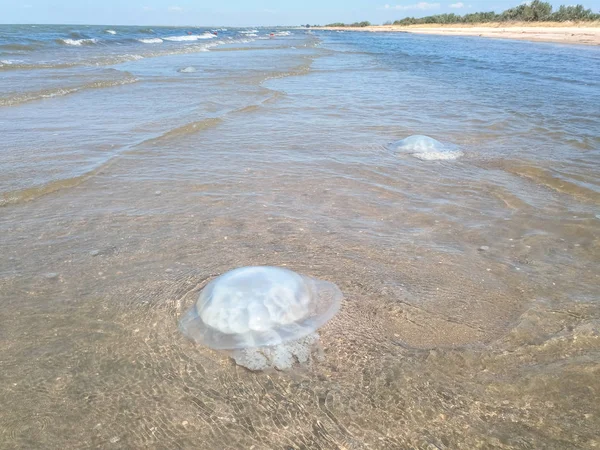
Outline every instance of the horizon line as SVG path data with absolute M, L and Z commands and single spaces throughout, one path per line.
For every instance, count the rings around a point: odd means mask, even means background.
M 225 27 L 230 28 L 306 28 L 306 25 L 223 25 L 225 24 L 217 25 L 194 25 L 190 24 L 178 25 L 152 24 L 124 24 L 80 23 L 8 23 L 0 22 L 0 26 L 5 25 L 19 25 L 42 26 L 110 26 L 114 27 L 123 26 L 136 26 L 159 27 L 171 27 L 176 28 L 180 27 L 182 28 L 186 27 L 203 28 L 221 28 Z M 310 25 L 310 27 L 317 26 L 322 26 L 320 25 Z

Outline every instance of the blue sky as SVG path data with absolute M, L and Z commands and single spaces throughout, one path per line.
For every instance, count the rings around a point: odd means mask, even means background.
M 464 13 L 490 10 L 501 11 L 517 4 L 522 0 L 382 0 L 305 0 L 292 2 L 281 0 L 224 0 L 218 1 L 184 0 L 0 0 L 0 23 L 37 23 L 98 24 L 117 25 L 121 24 L 142 25 L 223 25 L 233 26 L 321 24 L 340 21 L 350 22 L 367 20 L 376 23 L 412 16 L 416 17 L 447 12 Z M 600 11 L 600 0 L 582 1 L 582 5 L 596 12 Z M 552 4 L 554 5 L 578 3 L 569 0 Z

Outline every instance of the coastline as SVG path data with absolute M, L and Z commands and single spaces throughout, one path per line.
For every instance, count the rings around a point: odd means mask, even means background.
M 378 25 L 358 28 L 354 27 L 315 27 L 315 29 L 338 31 L 394 32 L 404 32 L 422 34 L 430 34 L 452 36 L 476 36 L 480 37 L 523 40 L 543 42 L 550 42 L 585 45 L 600 45 L 600 24 L 596 22 L 577 24 L 570 23 L 565 25 L 554 22 L 542 22 L 535 24 L 519 22 L 509 24 L 496 22 L 497 23 L 467 25 L 461 24 L 440 25 L 436 24 L 423 24 L 406 26 L 386 25 Z

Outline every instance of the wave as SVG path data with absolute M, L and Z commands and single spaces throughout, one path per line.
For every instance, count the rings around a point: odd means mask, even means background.
M 147 44 L 156 44 L 161 43 L 164 41 L 160 38 L 146 38 L 142 39 L 137 39 L 139 42 Z
M 175 36 L 165 37 L 162 39 L 169 41 L 174 41 L 178 42 L 183 41 L 194 41 L 204 39 L 212 39 L 216 37 L 214 34 L 210 33 L 205 33 L 201 35 L 193 35 Z
M 116 35 L 118 33 L 115 31 L 110 29 L 106 29 L 108 30 L 104 30 L 106 31 L 104 32 L 112 35 Z
M 0 194 L 0 207 L 18 204 L 34 200 L 41 197 L 58 191 L 64 189 L 76 187 L 99 173 L 103 170 L 109 167 L 116 161 L 117 157 L 111 157 L 100 165 L 89 171 L 77 176 L 69 178 L 56 180 L 51 181 L 42 185 L 1 193 Z
M 121 54 L 123 55 L 106 56 L 88 60 L 68 62 L 62 62 L 32 63 L 21 63 L 23 61 L 7 60 L 0 61 L 0 71 L 13 70 L 25 70 L 48 69 L 59 69 L 70 68 L 78 66 L 101 66 L 117 64 L 130 61 L 135 61 L 143 59 L 145 56 L 137 54 Z M 161 55 L 150 55 L 148 56 L 159 56 Z
M 231 112 L 233 113 L 242 114 L 247 113 L 251 113 L 261 108 L 261 105 L 254 104 L 239 108 Z
M 39 48 L 44 44 L 41 43 L 37 43 L 39 44 L 8 44 L 0 45 L 0 49 L 4 51 L 31 51 L 35 50 Z
M 50 63 L 32 64 L 24 63 L 20 60 L 0 60 L 0 71 L 13 70 L 25 70 L 46 69 L 50 69 L 67 68 L 72 67 L 77 64 L 71 63 L 72 64 L 66 63 Z
M 185 125 L 172 129 L 155 138 L 148 139 L 142 143 L 145 144 L 154 144 L 165 140 L 169 140 L 186 135 L 195 133 L 210 128 L 215 127 L 220 124 L 223 120 L 222 118 L 210 118 L 206 119 L 185 124 Z
M 184 45 L 177 47 L 170 45 L 160 50 L 151 51 L 145 50 L 137 54 L 125 53 L 127 54 L 104 55 L 100 55 L 86 59 L 81 59 L 69 61 L 52 61 L 36 63 L 23 63 L 23 61 L 11 60 L 0 60 L 0 74 L 2 71 L 21 70 L 56 69 L 69 68 L 79 66 L 92 66 L 94 67 L 111 65 L 148 58 L 180 54 L 186 54 L 209 51 L 209 49 L 225 43 L 244 43 L 251 42 L 253 39 L 238 39 L 225 41 L 221 39 L 194 45 Z M 209 40 L 217 37 L 209 33 L 203 35 L 177 36 L 162 39 L 169 40 L 176 40 L 183 37 L 190 41 L 195 41 L 199 39 Z M 149 48 L 155 48 L 158 46 L 146 47 Z M 161 39 L 159 38 L 147 38 L 150 39 Z M 140 42 L 136 38 L 135 42 Z
M 238 32 L 241 34 L 246 34 L 244 35 L 258 33 L 258 30 L 254 29 L 252 30 L 243 30 Z
M 57 41 L 59 44 L 75 46 L 90 45 L 97 44 L 98 40 L 94 38 L 84 38 L 82 39 L 58 39 Z
M 528 164 L 526 161 L 502 160 L 497 165 L 507 172 L 529 180 L 538 185 L 552 190 L 561 194 L 569 195 L 584 201 L 599 204 L 600 202 L 600 190 L 587 183 L 583 183 L 571 175 L 560 171 L 556 169 L 548 169 L 536 166 L 533 162 Z
M 125 79 L 113 80 L 106 80 L 96 81 L 77 86 L 48 89 L 38 91 L 15 94 L 7 97 L 0 98 L 0 107 L 6 107 L 13 106 L 33 101 L 68 95 L 88 89 L 99 89 L 120 86 L 134 83 L 140 80 L 127 72 Z

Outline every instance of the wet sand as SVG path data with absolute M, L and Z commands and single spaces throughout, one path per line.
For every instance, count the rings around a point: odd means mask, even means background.
M 514 24 L 498 23 L 472 26 L 464 25 L 427 25 L 397 26 L 391 25 L 373 26 L 361 28 L 349 27 L 324 27 L 320 29 L 347 31 L 392 32 L 404 32 L 422 34 L 429 34 L 453 36 L 477 36 L 481 37 L 524 40 L 531 41 L 554 42 L 573 44 L 600 45 L 600 26 L 595 22 L 590 25 L 564 26 L 554 23 L 542 23 L 534 26 L 522 23 Z

